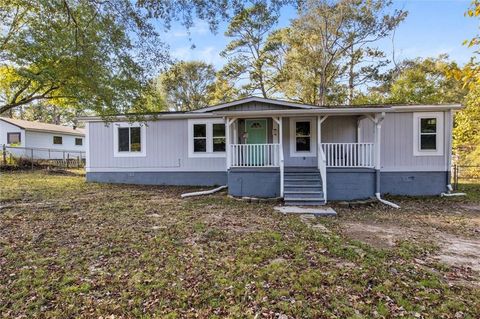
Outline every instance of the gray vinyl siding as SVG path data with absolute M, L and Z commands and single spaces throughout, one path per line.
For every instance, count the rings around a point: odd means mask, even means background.
M 353 143 L 357 142 L 357 116 L 333 116 L 327 118 L 322 124 L 322 143 Z
M 147 123 L 146 134 L 146 157 L 114 157 L 113 136 L 113 125 L 105 126 L 105 124 L 100 122 L 95 122 L 89 123 L 88 137 L 89 141 L 89 161 L 88 166 L 90 171 L 226 171 L 226 162 L 225 157 L 191 158 L 188 157 L 188 120 L 183 119 L 179 120 L 161 120 Z
M 248 103 L 237 105 L 222 109 L 222 111 L 256 111 L 275 110 L 279 110 L 292 109 L 292 107 L 288 106 L 272 104 L 268 103 L 258 102 L 248 102 Z
M 413 153 L 414 148 L 413 144 L 414 124 L 412 111 L 407 113 L 387 113 L 382 124 L 381 155 L 381 171 L 446 171 L 446 160 L 450 151 L 445 142 L 450 133 L 450 126 L 448 121 L 444 119 L 444 134 L 442 134 L 442 140 L 445 146 L 443 156 L 414 156 Z M 374 126 L 372 121 L 368 119 L 362 119 L 360 122 L 360 131 L 359 142 L 374 142 Z

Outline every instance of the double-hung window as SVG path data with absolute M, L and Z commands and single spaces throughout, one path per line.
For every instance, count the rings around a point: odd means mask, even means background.
M 145 141 L 145 125 L 125 123 L 116 123 L 113 125 L 114 129 L 114 156 L 117 157 L 144 156 L 146 155 L 145 148 L 146 148 Z
M 443 113 L 437 113 L 433 112 L 431 113 L 426 112 L 422 113 L 414 113 L 414 156 L 420 156 L 443 155 Z
M 225 152 L 226 146 L 225 125 L 226 124 L 220 123 L 216 124 L 212 124 L 213 130 L 212 128 L 213 136 L 213 152 Z
M 224 157 L 226 148 L 226 137 L 225 124 L 223 119 L 192 119 L 188 121 L 188 133 L 189 139 L 188 144 L 189 152 L 189 157 Z
M 203 153 L 207 151 L 207 125 L 205 124 L 194 124 L 193 127 L 193 138 L 194 152 L 197 153 Z
M 290 155 L 294 157 L 309 157 L 316 156 L 316 140 L 315 121 L 311 118 L 290 118 Z
M 83 139 L 81 138 L 75 138 L 75 145 L 78 146 L 82 146 L 83 144 Z

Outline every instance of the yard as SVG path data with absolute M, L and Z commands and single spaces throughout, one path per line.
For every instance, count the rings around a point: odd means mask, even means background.
M 468 198 L 389 199 L 400 204 L 403 209 L 397 210 L 375 203 L 353 207 L 337 204 L 333 206 L 339 214 L 335 219 L 285 215 L 273 211 L 274 203 L 248 203 L 228 198 L 224 194 L 183 200 L 178 197 L 189 188 L 86 184 L 82 176 L 71 174 L 52 174 L 36 171 L 3 173 L 0 177 L 0 316 L 19 318 L 43 317 L 146 318 L 220 317 L 273 318 L 478 318 L 480 314 L 480 185 L 463 185 L 470 192 Z

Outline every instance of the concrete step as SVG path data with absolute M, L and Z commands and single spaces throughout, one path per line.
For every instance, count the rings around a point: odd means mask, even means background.
M 293 192 L 303 193 L 314 192 L 323 192 L 323 190 L 321 186 L 308 186 L 304 187 L 300 186 L 288 186 L 284 187 L 284 193 Z
M 284 203 L 287 206 L 316 206 L 325 205 L 325 201 L 323 199 L 321 200 L 302 201 L 292 200 L 285 200 Z
M 319 194 L 314 194 L 301 193 L 297 194 L 284 194 L 284 200 L 286 201 L 293 200 L 297 201 L 298 200 L 321 200 L 324 198 L 323 193 Z
M 311 173 L 291 173 L 287 174 L 283 174 L 285 179 L 296 178 L 300 179 L 305 178 L 312 178 L 321 179 L 321 178 L 320 174 Z
M 284 170 L 284 172 L 319 172 L 318 168 L 316 167 L 285 167 Z
M 321 181 L 317 180 L 292 180 L 286 181 L 285 179 L 284 184 L 285 187 L 291 187 L 289 186 L 296 187 L 302 187 L 314 186 L 321 187 L 322 185 Z
M 323 198 L 324 193 L 321 191 L 286 191 L 288 190 L 284 191 L 284 197 L 287 198 L 299 198 L 306 197 Z

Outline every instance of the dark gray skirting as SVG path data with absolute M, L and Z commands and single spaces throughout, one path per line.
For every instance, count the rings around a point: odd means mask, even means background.
M 207 186 L 223 185 L 227 184 L 227 172 L 87 172 L 86 175 L 87 182 L 113 183 L 132 184 L 157 185 Z

